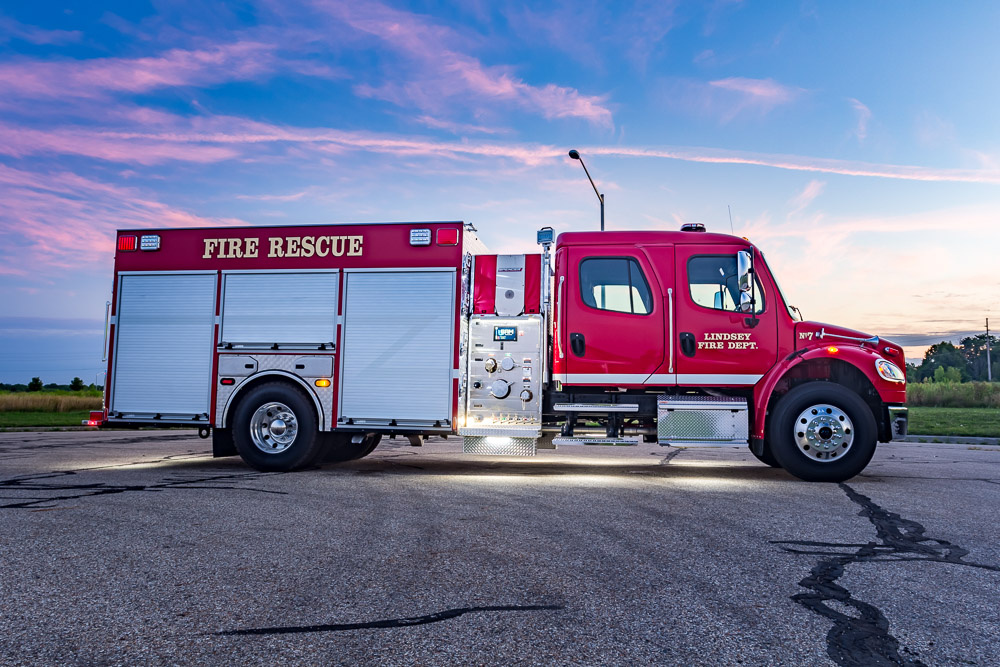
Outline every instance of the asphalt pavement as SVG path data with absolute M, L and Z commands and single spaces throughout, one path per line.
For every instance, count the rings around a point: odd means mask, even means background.
M 0 664 L 345 664 L 447 664 L 998 665 L 1000 656 L 1000 446 L 910 443 L 882 445 L 865 473 L 843 484 L 809 484 L 758 463 L 746 450 L 680 450 L 655 446 L 558 449 L 533 458 L 465 457 L 459 439 L 435 439 L 416 449 L 402 439 L 386 440 L 365 460 L 292 474 L 256 473 L 237 458 L 211 459 L 209 442 L 188 431 L 0 433 Z

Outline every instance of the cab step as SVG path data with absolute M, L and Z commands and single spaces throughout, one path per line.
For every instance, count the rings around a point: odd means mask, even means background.
M 639 411 L 639 404 L 609 403 L 557 403 L 552 406 L 553 411 L 558 412 L 574 412 L 607 413 L 614 412 L 618 413 L 635 412 Z
M 748 446 L 749 417 L 747 401 L 743 398 L 726 396 L 660 395 L 657 402 L 658 413 L 657 422 L 658 443 L 665 446 L 684 447 L 731 447 Z

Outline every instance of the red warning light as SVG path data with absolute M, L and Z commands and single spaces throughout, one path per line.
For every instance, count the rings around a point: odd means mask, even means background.
M 459 230 L 456 228 L 445 228 L 437 230 L 437 245 L 457 245 L 459 241 Z
M 134 235 L 124 235 L 119 237 L 117 247 L 118 251 L 128 252 L 135 251 L 137 246 L 137 237 Z

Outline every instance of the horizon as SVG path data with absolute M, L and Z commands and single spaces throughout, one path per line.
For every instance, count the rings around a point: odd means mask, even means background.
M 548 225 L 558 232 L 598 229 L 598 201 L 581 167 L 566 152 L 577 149 L 606 201 L 607 230 L 676 230 L 684 222 L 703 222 L 709 231 L 746 236 L 763 251 L 789 302 L 801 308 L 805 318 L 867 331 L 904 345 L 907 361 L 920 361 L 927 346 L 985 332 L 985 318 L 994 319 L 1000 132 L 988 113 L 1000 95 L 986 75 L 1000 59 L 994 33 L 1000 6 L 982 2 L 956 6 L 824 8 L 807 2 L 776 7 L 742 2 L 575 4 L 254 1 L 210 8 L 189 2 L 111 3 L 55 12 L 42 5 L 6 8 L 0 12 L 0 279 L 6 307 L 0 321 L 0 383 L 97 381 L 116 229 L 465 219 L 493 252 L 535 252 L 535 230 Z

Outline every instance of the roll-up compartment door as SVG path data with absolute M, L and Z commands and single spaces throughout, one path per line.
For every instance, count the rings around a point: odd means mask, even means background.
M 357 423 L 386 423 L 395 419 L 398 426 L 417 425 L 431 426 L 436 422 L 449 426 L 452 418 L 452 384 L 455 353 L 455 273 L 451 271 L 415 271 L 400 272 L 351 272 L 346 279 L 340 401 L 340 423 L 352 418 Z
M 220 341 L 235 347 L 278 346 L 314 346 L 332 344 L 335 340 L 337 306 L 338 276 L 337 272 L 305 272 L 301 273 L 230 273 L 225 275 Z
M 215 274 L 122 275 L 118 295 L 117 328 L 111 412 L 135 414 L 159 414 L 165 417 L 189 418 L 209 413 L 215 317 L 216 279 Z

